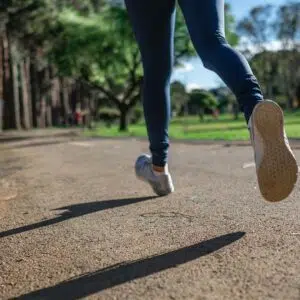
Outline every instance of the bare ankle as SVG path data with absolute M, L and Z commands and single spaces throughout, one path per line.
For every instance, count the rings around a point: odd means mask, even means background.
M 163 173 L 167 173 L 168 171 L 168 166 L 166 165 L 162 167 L 163 166 L 160 166 L 152 165 L 152 168 L 154 172 Z

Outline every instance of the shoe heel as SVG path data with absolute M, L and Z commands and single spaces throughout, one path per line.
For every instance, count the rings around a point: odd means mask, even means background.
M 296 160 L 289 146 L 285 141 L 284 128 L 284 122 L 283 113 L 279 105 L 271 101 L 264 101 L 256 106 L 253 116 L 253 125 L 260 135 L 263 143 L 263 158 L 257 170 L 258 182 L 261 193 L 266 200 L 272 202 L 280 201 L 288 197 L 292 191 L 297 180 L 298 168 Z

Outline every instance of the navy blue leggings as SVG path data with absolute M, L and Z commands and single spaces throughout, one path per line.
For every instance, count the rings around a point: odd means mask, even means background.
M 144 72 L 143 101 L 144 111 L 153 163 L 158 166 L 164 166 L 167 162 L 169 142 L 168 133 L 168 127 L 170 119 L 170 79 L 173 65 L 175 14 L 176 0 L 125 0 L 126 5 L 142 57 Z M 216 72 L 234 93 L 244 112 L 247 122 L 252 112 L 254 107 L 263 97 L 258 83 L 246 59 L 239 53 L 230 47 L 226 40 L 224 30 L 224 0 L 178 0 L 179 4 L 184 16 L 193 44 L 205 67 Z

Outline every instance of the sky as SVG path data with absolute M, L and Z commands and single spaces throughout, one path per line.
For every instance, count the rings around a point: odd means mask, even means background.
M 173 74 L 172 80 L 179 80 L 183 82 L 186 86 L 188 90 L 195 88 L 203 88 L 207 89 L 217 87 L 221 85 L 222 83 L 221 79 L 214 73 L 205 69 L 202 64 L 201 60 L 197 57 L 185 62 L 184 67 L 180 69 L 176 69 Z M 263 5 L 267 4 L 278 5 L 282 4 L 286 2 L 285 0 L 228 0 L 231 6 L 231 10 L 237 21 L 241 19 L 247 15 L 251 8 L 259 5 Z

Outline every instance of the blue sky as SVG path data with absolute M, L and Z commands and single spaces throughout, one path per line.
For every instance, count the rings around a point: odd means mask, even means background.
M 218 76 L 212 72 L 205 69 L 202 64 L 200 58 L 194 58 L 189 60 L 183 69 L 179 69 L 175 70 L 173 76 L 173 80 L 179 80 L 186 84 L 189 89 L 195 87 L 206 88 L 210 88 L 219 86 L 222 82 Z M 231 5 L 232 12 L 237 20 L 243 18 L 249 11 L 252 7 L 260 5 L 270 4 L 274 5 L 278 5 L 282 4 L 286 2 L 285 0 L 227 0 Z

